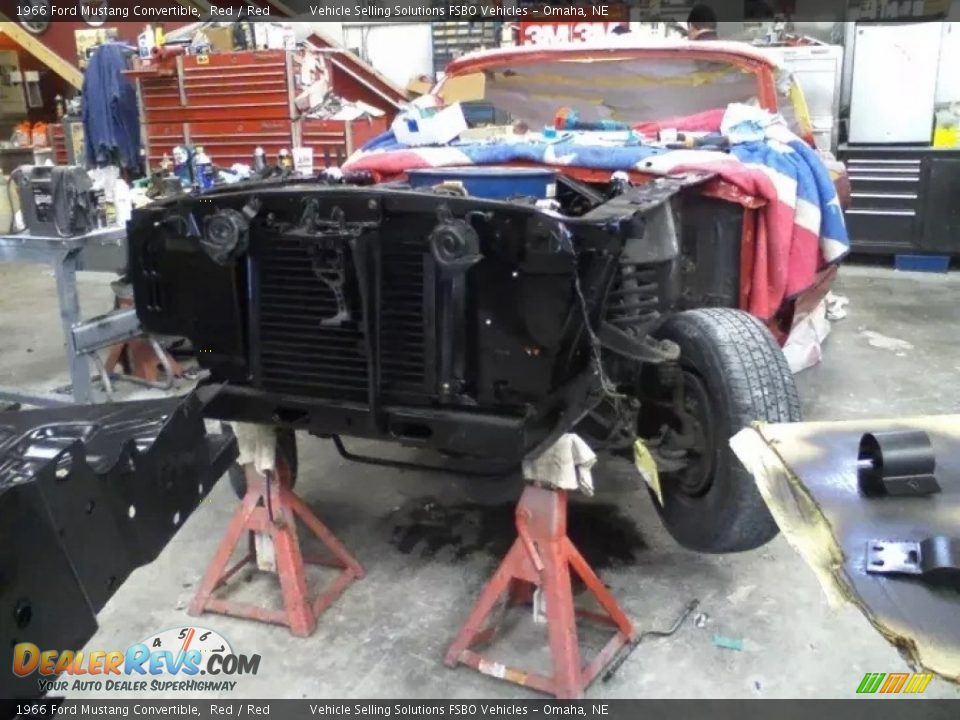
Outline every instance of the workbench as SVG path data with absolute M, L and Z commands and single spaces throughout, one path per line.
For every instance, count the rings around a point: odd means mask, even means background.
M 78 350 L 74 329 L 82 320 L 78 294 L 76 272 L 91 271 L 122 273 L 127 263 L 126 226 L 111 226 L 73 237 L 54 237 L 36 236 L 25 233 L 10 235 L 0 235 L 0 262 L 40 264 L 51 266 L 55 276 L 59 309 L 74 402 L 81 404 L 94 402 L 93 387 L 88 359 L 85 353 Z M 71 400 L 43 395 L 26 395 L 14 390 L 0 387 L 0 399 L 40 406 L 51 406 L 69 404 Z

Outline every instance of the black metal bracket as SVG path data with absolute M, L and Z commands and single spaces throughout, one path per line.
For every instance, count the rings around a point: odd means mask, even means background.
M 933 580 L 960 581 L 960 538 L 938 536 L 918 541 L 872 541 L 867 544 L 866 563 L 867 572 L 873 574 L 896 574 L 928 577 Z
M 922 496 L 940 492 L 940 487 L 935 477 L 935 458 L 929 436 L 924 431 L 904 431 L 899 430 L 864 434 L 859 445 L 857 470 L 860 491 L 871 497 L 886 495 L 901 496 Z

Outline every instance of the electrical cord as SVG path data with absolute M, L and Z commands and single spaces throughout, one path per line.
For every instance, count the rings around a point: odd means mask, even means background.
M 589 337 L 593 363 L 600 379 L 601 389 L 607 397 L 617 402 L 627 397 L 623 394 L 617 391 L 615 384 L 610 381 L 605 372 L 602 361 L 602 346 L 591 324 L 588 305 L 582 290 L 579 273 L 575 271 L 574 276 L 574 285 L 579 301 L 585 328 Z

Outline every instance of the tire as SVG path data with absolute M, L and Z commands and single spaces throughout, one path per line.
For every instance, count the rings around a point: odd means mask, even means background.
M 756 549 L 774 538 L 779 531 L 753 480 L 729 447 L 728 439 L 753 421 L 792 422 L 801 420 L 800 400 L 786 358 L 768 329 L 754 317 L 737 309 L 715 308 L 681 312 L 667 319 L 656 334 L 658 338 L 671 340 L 680 346 L 680 363 L 685 389 L 685 405 L 690 416 L 701 417 L 705 451 L 697 458 L 696 465 L 674 473 L 662 473 L 663 506 L 653 499 L 668 531 L 685 548 L 706 553 L 729 553 Z
M 276 446 L 276 464 L 278 473 L 289 473 L 291 488 L 295 486 L 298 472 L 298 456 L 295 432 L 289 428 L 276 428 L 277 439 Z M 247 481 L 243 468 L 234 462 L 228 470 L 229 482 L 237 497 L 241 499 L 246 495 L 247 487 Z M 224 428 L 230 428 L 225 423 Z

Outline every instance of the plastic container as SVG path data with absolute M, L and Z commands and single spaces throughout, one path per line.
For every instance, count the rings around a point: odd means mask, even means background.
M 950 148 L 960 146 L 960 108 L 956 109 L 952 108 L 946 108 L 936 111 L 936 121 L 934 131 L 933 146 L 939 148 Z
M 264 148 L 261 146 L 257 146 L 254 151 L 253 156 L 253 168 L 254 172 L 261 173 L 265 171 L 267 166 L 266 155 Z
M 550 199 L 556 196 L 556 171 L 550 169 L 500 166 L 469 166 L 410 170 L 407 174 L 410 185 L 415 188 L 431 187 L 438 185 L 461 187 L 471 196 L 489 199 L 503 200 L 518 197 L 532 197 L 538 199 Z
M 113 200 L 117 223 L 124 224 L 131 219 L 133 207 L 130 188 L 123 179 L 118 178 L 113 185 Z
M 156 39 L 154 31 L 150 25 L 147 25 L 144 30 L 138 37 L 138 53 L 140 58 L 145 59 L 149 59 L 152 53 L 152 49 L 156 46 Z

